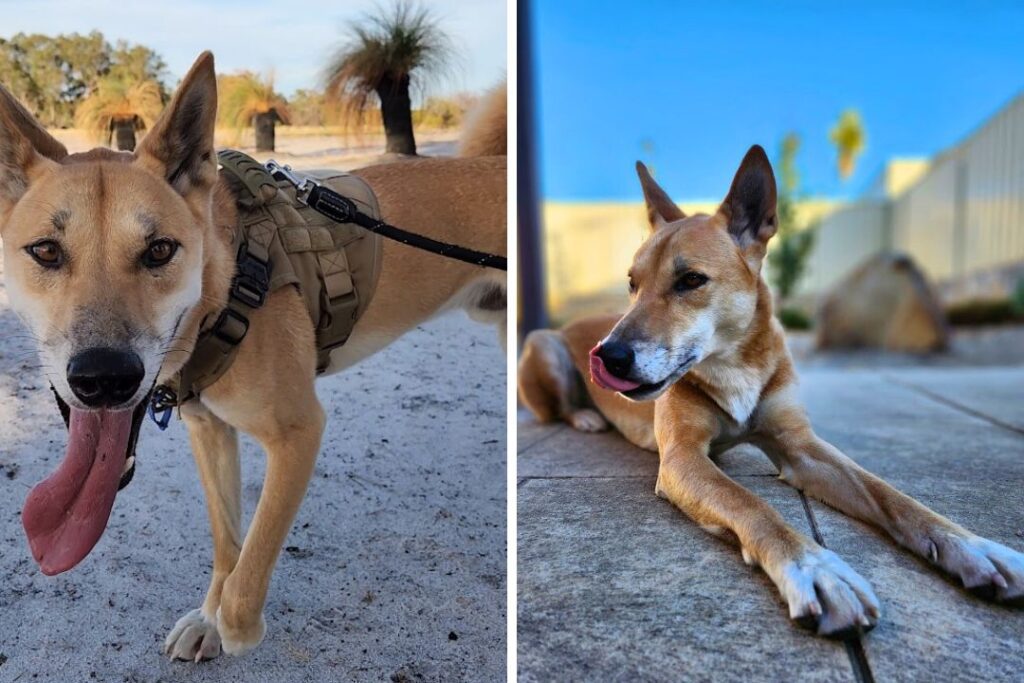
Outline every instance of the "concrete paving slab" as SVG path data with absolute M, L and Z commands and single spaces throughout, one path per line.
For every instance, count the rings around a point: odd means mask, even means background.
M 737 550 L 700 529 L 669 503 L 653 495 L 654 477 L 593 479 L 531 479 L 519 488 L 518 659 L 520 681 L 721 681 L 754 680 L 853 681 L 852 669 L 843 645 L 815 638 L 791 625 L 778 592 L 762 572 L 744 565 Z M 775 506 L 790 521 L 810 534 L 802 503 L 794 490 L 766 476 L 737 478 Z
M 539 423 L 526 408 L 519 407 L 517 417 L 518 421 L 517 434 L 517 452 L 521 453 L 538 442 L 549 437 L 554 433 L 569 427 L 563 422 Z
M 1000 682 L 1020 681 L 1024 665 L 1024 610 L 991 605 L 965 592 L 959 585 L 934 571 L 928 564 L 898 547 L 878 530 L 848 518 L 813 500 L 810 506 L 828 547 L 844 558 L 872 583 L 882 605 L 882 617 L 877 627 L 863 639 L 867 660 L 877 681 L 902 680 L 983 681 Z M 1001 482 L 986 482 L 954 490 L 940 482 L 895 479 L 891 482 L 923 501 L 930 497 L 929 506 L 958 520 L 973 531 L 1018 549 L 1024 549 L 1023 514 L 991 502 L 1018 500 L 1020 489 Z
M 257 650 L 240 658 L 224 656 L 200 665 L 169 661 L 159 654 L 163 639 L 180 615 L 200 605 L 210 573 L 211 543 L 200 484 L 180 421 L 161 435 L 148 420 L 141 435 L 135 480 L 118 496 L 108 531 L 90 556 L 73 571 L 50 579 L 41 574 L 29 554 L 18 515 L 29 487 L 47 475 L 62 455 L 67 435 L 48 390 L 40 379 L 25 338 L 10 312 L 0 310 L 0 425 L 0 541 L 0 681 L 185 681 L 226 682 L 503 680 L 506 672 L 505 367 L 493 330 L 468 321 L 461 312 L 433 321 L 352 370 L 320 381 L 317 388 L 330 419 L 313 482 L 279 561 L 266 604 L 267 638 Z M 244 507 L 250 514 L 259 495 L 265 459 L 253 443 L 243 441 Z
M 883 477 L 896 476 L 931 477 L 937 474 L 970 480 L 987 476 L 993 469 L 1017 471 L 1024 458 L 1024 438 L 1016 432 L 998 427 L 983 419 L 931 399 L 876 372 L 835 370 L 812 370 L 803 373 L 799 391 L 816 432 L 866 468 Z M 963 386 L 971 386 L 969 379 L 964 377 Z
M 943 370 L 923 368 L 893 370 L 885 373 L 887 377 L 990 417 L 1024 432 L 1024 367 L 1011 368 L 954 368 Z

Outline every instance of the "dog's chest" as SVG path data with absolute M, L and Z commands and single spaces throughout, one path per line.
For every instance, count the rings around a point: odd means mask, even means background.
M 758 404 L 764 384 L 763 371 L 759 368 L 752 368 L 708 359 L 701 363 L 696 370 L 704 384 L 703 389 L 732 420 L 723 420 L 723 433 L 726 429 L 739 435 L 746 431 L 746 426 Z

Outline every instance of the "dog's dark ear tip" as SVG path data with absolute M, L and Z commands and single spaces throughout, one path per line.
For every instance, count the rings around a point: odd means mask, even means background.
M 649 172 L 645 164 L 642 161 L 638 160 L 635 163 L 635 169 L 638 175 L 642 177 Z

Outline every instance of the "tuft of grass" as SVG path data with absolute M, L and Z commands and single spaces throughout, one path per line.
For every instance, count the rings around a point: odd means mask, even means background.
M 811 317 L 800 309 L 792 307 L 782 307 L 776 315 L 786 330 L 800 330 L 798 331 L 810 330 L 813 326 Z

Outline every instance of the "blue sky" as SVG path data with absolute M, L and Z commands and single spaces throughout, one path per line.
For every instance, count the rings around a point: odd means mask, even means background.
M 389 5 L 388 0 L 337 0 L 329 2 L 310 0 L 186 0 L 133 2 L 126 0 L 0 0 L 0 36 L 7 37 L 19 32 L 52 34 L 101 30 L 109 40 L 124 39 L 149 46 L 162 55 L 175 82 L 184 74 L 198 54 L 206 49 L 213 49 L 219 71 L 226 72 L 242 69 L 275 70 L 278 88 L 288 95 L 296 89 L 316 87 L 327 56 L 333 52 L 346 23 L 374 9 L 377 4 Z M 506 73 L 506 5 L 504 0 L 424 0 L 424 4 L 435 11 L 461 53 L 456 75 L 436 87 L 435 94 L 463 91 L 480 91 L 494 84 Z
M 856 196 L 890 156 L 932 155 L 960 140 L 1024 88 L 1024 2 L 835 3 L 779 2 L 673 2 L 658 0 L 628 3 L 599 0 L 535 0 L 534 21 L 538 50 L 543 192 L 549 200 L 639 200 L 641 196 L 632 167 L 636 158 L 653 161 L 659 180 L 676 199 L 714 199 L 724 195 L 741 156 L 752 143 L 762 143 L 774 160 L 780 138 L 790 129 L 802 134 L 803 146 L 798 159 L 805 192 L 830 196 Z M 852 178 L 844 184 L 838 180 L 828 131 L 842 110 L 852 107 L 861 111 L 868 134 L 867 147 Z

